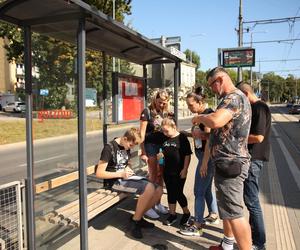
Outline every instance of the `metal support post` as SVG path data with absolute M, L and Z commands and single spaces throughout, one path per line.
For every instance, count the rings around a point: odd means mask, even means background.
M 143 68 L 143 78 L 145 79 L 144 82 L 145 82 L 144 89 L 144 106 L 146 107 L 148 106 L 147 99 L 147 95 L 148 89 L 147 91 L 148 86 L 147 81 L 147 67 L 144 63 Z
M 176 62 L 175 64 L 174 73 L 174 107 L 175 123 L 178 124 L 178 87 L 180 84 L 180 62 Z
M 33 120 L 32 113 L 32 69 L 31 32 L 31 28 L 28 26 L 24 26 L 24 34 L 25 72 L 25 82 L 26 104 L 26 145 L 27 167 L 27 183 L 26 181 L 27 209 L 26 213 L 27 219 L 28 245 L 28 249 L 35 249 L 35 237 L 36 233 L 35 224 L 35 205 L 34 207 L 35 189 L 34 171 L 33 160 L 33 131 L 32 124 Z
M 88 249 L 88 228 L 87 205 L 87 185 L 86 162 L 86 115 L 85 106 L 86 78 L 85 62 L 86 42 L 85 18 L 79 20 L 79 23 L 77 37 L 77 52 L 78 92 L 78 153 L 79 175 L 79 191 L 80 213 L 80 249 L 84 250 Z
M 102 52 L 103 58 L 103 94 L 102 92 L 103 98 L 103 136 L 103 144 L 105 144 L 108 142 L 107 127 L 108 127 L 107 122 L 107 115 L 108 111 L 107 106 L 107 66 L 106 53 L 104 52 Z M 118 119 L 118 113 L 116 119 L 117 121 Z

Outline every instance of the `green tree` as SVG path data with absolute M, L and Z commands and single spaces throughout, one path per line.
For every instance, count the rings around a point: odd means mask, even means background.
M 200 66 L 201 66 L 200 61 L 200 57 L 197 53 L 197 52 L 189 50 L 190 49 L 186 49 L 184 52 L 186 56 L 188 61 L 190 61 L 195 64 L 196 64 L 196 69 L 197 71 Z
M 46 37 L 33 33 L 32 38 L 33 63 L 39 70 L 39 79 L 34 79 L 36 90 L 43 88 L 49 89 L 49 96 L 43 98 L 43 106 L 46 108 L 59 108 L 66 104 L 66 95 L 68 90 L 67 83 L 71 84 L 74 83 L 74 78 L 75 74 L 74 70 L 75 66 L 76 51 L 74 46 L 69 44 L 52 38 Z M 0 37 L 5 38 L 7 41 L 5 48 L 7 52 L 7 58 L 10 62 L 23 63 L 24 52 L 23 33 L 20 28 L 4 23 L 0 23 Z M 100 97 L 103 88 L 102 75 L 102 52 L 86 51 L 86 66 L 87 72 L 86 77 L 87 87 L 96 88 Z M 116 20 L 123 21 L 125 14 L 131 14 L 131 0 L 115 0 Z M 92 5 L 103 12 L 111 16 L 113 8 L 112 0 L 86 0 L 85 2 Z M 130 72 L 129 62 L 121 61 L 121 68 L 126 73 Z M 109 70 L 111 67 L 111 58 L 108 57 Z

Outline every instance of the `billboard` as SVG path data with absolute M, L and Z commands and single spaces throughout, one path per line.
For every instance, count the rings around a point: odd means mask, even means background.
M 222 65 L 224 68 L 237 67 L 251 67 L 255 66 L 255 49 L 251 48 L 232 48 L 230 49 L 222 49 Z
M 118 73 L 114 72 L 113 75 L 113 101 L 112 105 L 113 115 L 113 122 L 122 123 L 120 122 L 136 121 L 140 119 L 140 115 L 145 106 L 145 95 L 144 88 L 145 82 L 144 78 L 123 74 Z

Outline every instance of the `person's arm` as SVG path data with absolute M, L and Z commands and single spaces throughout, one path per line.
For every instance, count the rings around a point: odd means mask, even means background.
M 203 155 L 202 163 L 199 170 L 201 178 L 202 177 L 206 177 L 207 173 L 208 166 L 208 162 L 210 157 L 209 147 L 209 143 L 210 142 L 206 141 L 204 152 L 204 157 Z
M 141 159 L 147 163 L 148 159 L 148 157 L 147 157 L 144 145 L 145 136 L 146 132 L 146 128 L 147 128 L 148 121 L 145 121 L 141 120 L 140 123 L 140 127 L 141 141 L 142 143 L 140 144 L 141 152 Z
M 127 167 L 123 170 L 125 171 L 112 172 L 106 171 L 106 168 L 108 164 L 107 162 L 100 160 L 98 163 L 98 165 L 96 173 L 96 177 L 99 178 L 104 179 L 108 179 L 121 178 L 126 179 L 133 175 L 135 173 L 128 167 Z
M 202 123 L 207 127 L 214 129 L 216 128 L 220 128 L 224 126 L 233 118 L 233 114 L 232 111 L 229 110 L 224 108 L 221 108 L 212 113 L 205 115 L 200 115 L 196 116 L 192 119 L 192 123 L 194 124 L 198 124 Z
M 262 135 L 249 134 L 248 140 L 248 144 L 255 144 L 263 142 L 264 138 L 264 136 Z
M 186 178 L 187 177 L 188 169 L 191 159 L 191 155 L 186 155 L 184 159 L 184 166 L 180 173 L 180 177 L 182 178 Z

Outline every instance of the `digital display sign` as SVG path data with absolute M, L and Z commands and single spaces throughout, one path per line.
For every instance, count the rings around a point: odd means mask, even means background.
M 233 49 L 222 49 L 222 65 L 224 68 L 237 67 L 251 67 L 255 66 L 255 49 L 251 48 L 235 48 Z

